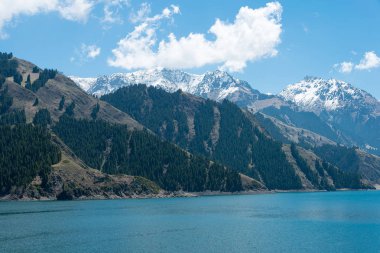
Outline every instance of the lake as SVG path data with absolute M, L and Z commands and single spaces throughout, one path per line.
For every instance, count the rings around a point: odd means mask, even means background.
M 301 193 L 288 193 L 253 195 L 217 196 L 189 198 L 80 201 L 12 202 L 0 202 L 0 252 L 188 252 L 346 252 L 380 252 L 380 191 L 350 191 L 348 192 Z

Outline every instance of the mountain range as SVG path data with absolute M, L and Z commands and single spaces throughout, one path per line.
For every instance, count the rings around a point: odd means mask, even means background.
M 289 85 L 277 95 L 268 95 L 255 90 L 248 82 L 237 79 L 226 72 L 217 70 L 200 75 L 191 74 L 178 70 L 173 70 L 162 68 L 128 73 L 120 73 L 103 76 L 96 78 L 84 78 L 70 77 L 88 93 L 98 96 L 111 93 L 122 87 L 135 84 L 141 84 L 161 88 L 168 92 L 174 92 L 178 90 L 200 97 L 220 102 L 226 99 L 254 113 L 260 112 L 269 117 L 278 128 L 283 128 L 284 124 L 288 126 L 310 131 L 334 142 L 343 144 L 347 146 L 357 146 L 367 152 L 380 155 L 380 138 L 376 132 L 380 127 L 380 102 L 366 91 L 356 88 L 348 83 L 334 79 L 326 80 L 314 77 L 308 77 L 297 83 Z M 279 120 L 274 122 L 273 118 Z
M 311 111 L 302 111 L 293 103 L 279 96 L 265 95 L 251 88 L 248 83 L 234 79 L 231 75 L 221 71 L 209 72 L 203 75 L 190 75 L 178 70 L 156 69 L 148 72 L 149 80 L 144 81 L 144 72 L 92 79 L 68 78 L 56 70 L 42 69 L 31 63 L 6 53 L 0 53 L 0 145 L 5 148 L 0 150 L 0 197 L 7 199 L 45 199 L 118 198 L 132 197 L 185 195 L 189 192 L 232 192 L 266 190 L 323 190 L 372 188 L 380 182 L 380 159 L 354 147 L 346 147 L 314 131 L 284 121 L 280 114 L 269 115 L 265 110 L 287 108 L 294 123 L 308 125 L 300 119 L 304 116 L 320 123 L 323 131 L 325 126 L 340 138 L 334 128 L 319 115 Z M 252 109 L 258 102 L 263 105 L 269 101 L 280 101 L 281 105 L 269 104 L 256 111 Z M 74 81 L 87 83 L 79 88 Z M 133 78 L 134 82 L 120 82 Z M 181 83 L 181 89 L 176 88 Z

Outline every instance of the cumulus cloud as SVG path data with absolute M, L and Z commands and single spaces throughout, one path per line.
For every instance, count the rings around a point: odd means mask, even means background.
M 158 67 L 181 68 L 188 68 L 199 67 L 210 64 L 219 64 L 221 69 L 232 71 L 241 71 L 245 68 L 247 63 L 268 57 L 272 57 L 276 56 L 278 52 L 276 48 L 281 41 L 280 36 L 282 31 L 281 22 L 282 6 L 277 2 L 267 3 L 265 7 L 254 9 L 247 7 L 241 7 L 232 23 L 227 22 L 217 19 L 207 32 L 215 39 L 208 39 L 204 33 L 191 33 L 187 36 L 178 38 L 171 32 L 165 40 L 158 41 L 156 32 L 159 28 L 158 21 L 172 17 L 172 15 L 180 13 L 179 6 L 172 6 L 164 9 L 161 13 L 151 17 L 140 15 L 142 17 L 137 19 L 141 22 L 124 38 L 119 41 L 117 47 L 112 52 L 114 56 L 107 61 L 112 66 L 133 69 Z
M 88 45 L 82 44 L 82 51 L 84 55 L 88 58 L 94 59 L 95 58 L 100 54 L 101 50 L 101 48 L 96 46 L 97 45 Z
M 339 72 L 344 73 L 349 73 L 353 70 L 354 64 L 351 62 L 341 62 L 343 63 L 335 64 L 334 66 Z
M 366 52 L 364 56 L 361 60 L 359 64 L 355 66 L 355 69 L 362 70 L 369 70 L 375 68 L 380 67 L 380 57 L 377 56 L 375 52 L 371 51 L 372 52 Z
M 6 39 L 7 35 L 4 31 L 4 27 L 11 22 L 16 18 L 23 15 L 26 16 L 30 16 L 35 15 L 40 13 L 57 12 L 65 19 L 73 21 L 86 22 L 89 15 L 94 4 L 94 2 L 90 0 L 22 0 L 0 0 L 0 38 Z
M 369 70 L 380 67 L 380 57 L 378 57 L 374 51 L 370 51 L 365 53 L 363 57 L 358 64 L 355 65 L 353 62 L 344 62 L 333 65 L 335 69 L 342 73 L 351 73 L 354 69 L 357 70 Z
M 86 22 L 93 6 L 94 4 L 93 2 L 86 0 L 67 0 L 65 1 L 59 1 L 57 5 L 57 9 L 61 16 L 66 19 L 69 20 L 73 21 Z

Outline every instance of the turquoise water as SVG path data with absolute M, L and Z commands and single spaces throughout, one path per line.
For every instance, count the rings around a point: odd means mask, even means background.
M 235 196 L 221 196 L 190 198 L 164 199 L 124 200 L 50 202 L 0 202 L 0 252 L 7 252 L 347 252 L 380 252 L 380 191 L 372 192 L 293 193 Z

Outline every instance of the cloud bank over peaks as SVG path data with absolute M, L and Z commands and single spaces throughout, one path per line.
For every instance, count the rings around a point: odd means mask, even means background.
M 206 34 L 200 33 L 190 33 L 186 36 L 177 38 L 173 33 L 168 34 L 167 39 L 158 40 L 156 31 L 160 28 L 160 20 L 172 19 L 173 15 L 181 13 L 179 7 L 172 5 L 155 16 L 149 17 L 150 9 L 146 4 L 130 19 L 137 24 L 132 32 L 118 42 L 117 47 L 112 50 L 113 57 L 108 60 L 109 65 L 130 70 L 135 69 L 144 69 L 157 67 L 180 68 L 185 69 L 199 67 L 212 64 L 218 64 L 220 69 L 234 72 L 243 71 L 248 62 L 256 61 L 264 58 L 276 56 L 278 52 L 276 48 L 281 42 L 280 36 L 282 31 L 281 19 L 282 7 L 279 2 L 271 2 L 260 8 L 241 7 L 232 23 L 227 22 L 217 19 L 208 31 L 215 39 L 211 40 L 206 38 Z

